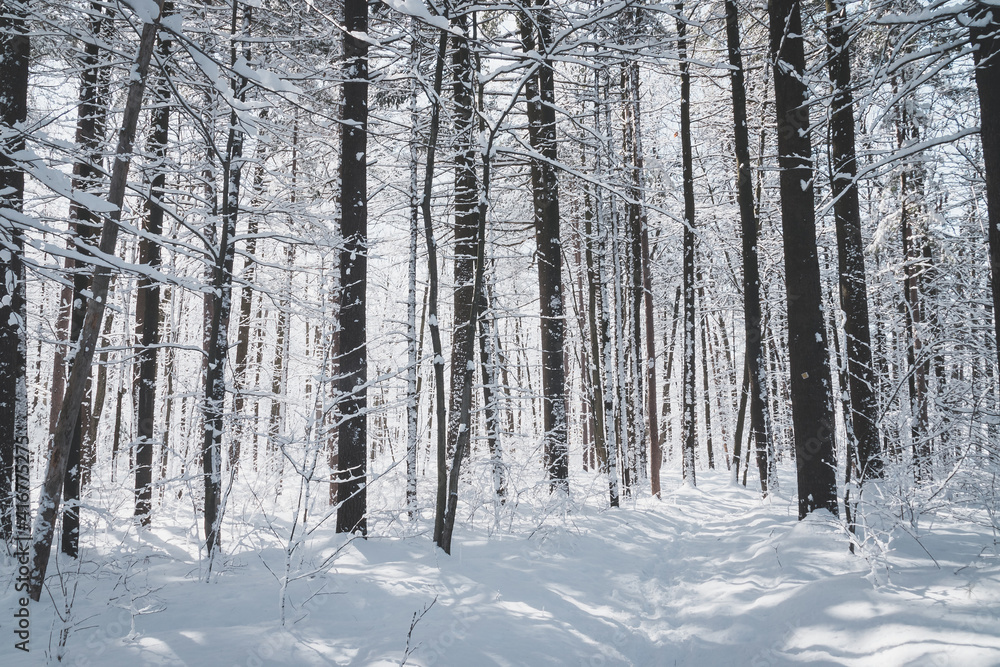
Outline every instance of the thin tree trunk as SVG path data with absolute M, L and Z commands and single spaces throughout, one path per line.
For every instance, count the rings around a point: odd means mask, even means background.
M 775 93 L 787 307 L 790 383 L 797 472 L 800 520 L 816 509 L 826 509 L 837 516 L 838 500 L 836 492 L 835 425 L 830 392 L 832 387 L 826 333 L 822 313 L 822 294 L 816 240 L 810 129 L 807 93 L 804 81 L 805 61 L 799 0 L 769 0 L 770 37 Z
M 701 353 L 702 383 L 703 388 L 702 403 L 704 410 L 705 441 L 707 453 L 707 461 L 709 469 L 715 470 L 712 421 L 711 392 L 709 377 L 709 364 L 710 352 L 707 342 L 707 330 L 709 325 L 704 288 L 705 280 L 700 267 L 703 263 L 699 262 L 699 267 L 696 272 L 696 281 L 698 285 L 697 299 L 702 311 L 701 317 L 696 319 L 700 325 L 699 330 Z
M 476 171 L 477 140 L 475 135 L 472 57 L 468 40 L 469 21 L 463 6 L 459 6 L 451 20 L 455 33 L 452 38 L 451 76 L 452 80 L 455 154 L 454 161 L 454 232 L 455 240 L 454 263 L 453 321 L 447 442 L 449 457 L 455 457 L 455 446 L 459 439 L 460 420 L 467 366 L 473 358 L 475 328 L 473 299 L 478 222 L 477 218 L 478 186 Z
M 593 433 L 596 463 L 597 469 L 606 473 L 608 466 L 608 458 L 605 405 L 601 367 L 601 339 L 599 331 L 600 312 L 602 308 L 598 269 L 596 265 L 595 248 L 598 243 L 597 236 L 600 232 L 594 230 L 594 207 L 589 183 L 584 192 L 585 204 L 584 215 L 586 242 L 585 258 L 587 266 L 588 290 L 588 321 L 590 344 L 590 369 L 589 396 L 594 418 L 594 429 Z
M 136 325 L 139 341 L 136 361 L 139 365 L 136 420 L 137 432 L 135 480 L 135 515 L 143 526 L 149 526 L 152 501 L 152 467 L 157 375 L 157 349 L 160 339 L 160 288 L 158 280 L 144 274 L 138 281 L 136 303 Z M 159 271 L 161 261 L 159 244 L 155 237 L 162 235 L 164 212 L 162 207 L 166 178 L 166 153 L 170 122 L 170 88 L 164 68 L 170 55 L 171 41 L 165 32 L 160 34 L 158 54 L 161 66 L 154 90 L 154 108 L 151 121 L 152 131 L 149 140 L 153 174 L 150 184 L 145 230 L 149 235 L 141 238 L 139 244 L 139 262 L 151 271 Z M 165 15 L 172 13 L 172 3 L 168 0 L 163 9 Z
M 252 331 L 252 320 L 254 296 L 254 284 L 256 277 L 256 260 L 259 210 L 262 205 L 261 196 L 264 186 L 264 159 L 262 142 L 258 140 L 257 164 L 254 170 L 253 189 L 253 208 L 248 217 L 244 267 L 238 321 L 236 351 L 234 362 L 235 393 L 233 399 L 233 408 L 234 418 L 238 427 L 234 429 L 229 448 L 229 464 L 234 476 L 238 473 L 241 462 L 242 439 L 248 435 L 255 440 L 257 430 L 257 426 L 247 429 L 246 424 L 250 419 L 245 413 L 246 393 L 250 384 L 248 361 Z M 266 120 L 267 110 L 261 111 L 261 121 Z M 295 177 L 293 173 L 293 190 Z
M 738 13 L 735 0 L 725 0 L 727 41 L 733 105 L 735 148 L 737 167 L 737 196 L 741 219 L 746 363 L 745 373 L 750 383 L 750 438 L 747 449 L 749 456 L 749 442 L 755 442 L 757 464 L 761 482 L 762 496 L 767 497 L 769 490 L 767 457 L 771 448 L 766 418 L 767 394 L 766 364 L 764 360 L 759 265 L 757 248 L 758 240 L 758 220 L 752 186 L 746 104 L 746 92 L 740 42 Z M 738 424 L 742 428 L 742 416 Z M 740 466 L 735 466 L 738 475 Z
M 696 358 L 695 341 L 696 315 L 695 292 L 695 238 L 694 234 L 695 208 L 693 185 L 693 154 L 691 140 L 690 109 L 690 76 L 686 45 L 686 23 L 683 17 L 683 3 L 676 3 L 677 21 L 677 45 L 681 76 L 681 101 L 680 105 L 684 209 L 683 256 L 684 326 L 684 348 L 682 377 L 683 393 L 683 425 L 684 437 L 682 453 L 683 458 L 682 471 L 684 482 L 696 486 L 695 456 L 696 444 Z
M 30 537 L 28 407 L 27 395 L 26 302 L 23 232 L 12 224 L 7 216 L 0 216 L 0 232 L 4 236 L 5 252 L 0 254 L 0 538 L 16 545 L 18 551 Z M 0 12 L 0 120 L 5 128 L 22 128 L 27 116 L 28 76 L 30 41 L 26 26 L 28 1 L 14 7 L 6 6 Z M 25 148 L 24 135 L 14 134 L 0 142 L 0 209 L 8 209 L 18 214 L 23 212 L 25 185 L 24 172 L 8 157 Z
M 437 246 L 434 237 L 431 204 L 435 166 L 436 149 L 440 120 L 440 104 L 443 81 L 443 71 L 449 32 L 441 30 L 435 66 L 431 114 L 421 207 L 427 251 L 428 273 L 428 325 L 431 336 L 435 385 L 436 465 L 437 477 L 434 532 L 433 539 L 438 546 L 441 542 L 447 504 L 447 425 L 444 372 L 444 361 L 438 313 L 439 285 Z
M 416 33 L 418 22 L 413 17 L 410 22 L 412 34 L 410 46 L 410 95 L 409 106 L 411 127 L 410 132 L 410 220 L 407 307 L 407 398 L 406 409 L 407 435 L 406 474 L 407 478 L 406 503 L 409 519 L 414 520 L 417 515 L 417 461 L 419 396 L 418 389 L 418 336 L 416 326 L 417 272 L 417 255 L 419 230 L 420 198 L 418 179 L 418 151 L 420 118 L 417 103 L 419 93 L 418 82 L 420 62 L 420 51 Z
M 206 357 L 207 367 L 205 375 L 204 434 L 202 445 L 202 458 L 205 493 L 204 529 L 206 538 L 206 551 L 209 574 L 221 547 L 220 533 L 221 511 L 221 451 L 224 426 L 225 376 L 232 305 L 232 276 L 235 253 L 234 241 L 239 212 L 239 199 L 242 179 L 244 134 L 235 110 L 230 113 L 226 150 L 223 163 L 222 222 L 218 244 L 213 250 L 215 263 L 212 268 L 211 316 L 207 338 L 208 344 Z M 233 0 L 230 29 L 231 41 L 230 59 L 233 64 L 237 59 L 236 38 L 239 0 Z M 234 97 L 241 102 L 245 101 L 248 82 L 245 77 L 235 77 L 232 85 Z M 243 9 L 242 35 L 249 36 L 252 8 L 246 4 Z
M 519 15 L 521 39 L 524 50 L 543 54 L 535 76 L 531 77 L 525 85 L 530 145 L 541 157 L 531 161 L 533 207 L 536 236 L 541 338 L 544 452 L 546 467 L 552 490 L 568 491 L 568 464 L 564 354 L 564 301 L 561 288 L 562 258 L 560 246 L 560 221 L 558 187 L 556 171 L 557 148 L 553 66 L 547 55 L 551 40 L 551 18 L 548 0 L 532 0 L 533 16 Z
M 85 153 L 84 159 L 74 163 L 73 189 L 92 193 L 99 187 L 102 169 L 101 165 L 107 115 L 108 93 L 107 76 L 103 75 L 98 40 L 104 32 L 106 17 L 101 4 L 91 3 L 89 20 L 92 39 L 84 47 L 84 67 L 81 76 L 79 117 L 76 130 L 76 140 Z M 80 411 L 69 451 L 69 459 L 63 490 L 65 505 L 62 524 L 61 552 L 76 558 L 79 550 L 79 505 L 81 489 L 81 453 L 89 410 L 84 408 Z M 81 260 L 74 260 L 72 307 L 70 311 L 70 350 L 68 357 L 71 364 L 75 355 L 86 308 L 86 295 L 91 286 L 87 267 Z M 74 233 L 75 250 L 86 257 L 91 254 L 89 249 L 96 237 L 99 217 L 85 206 L 73 201 L 70 206 L 70 218 Z M 89 405 L 91 400 L 91 379 L 88 375 L 83 405 Z
M 669 426 L 672 413 L 671 385 L 672 379 L 674 352 L 677 338 L 676 334 L 682 293 L 682 286 L 678 285 L 676 289 L 671 319 L 671 330 L 669 342 L 664 337 L 664 347 L 666 355 L 663 390 L 663 411 L 662 411 L 664 434 L 662 441 L 668 443 L 668 449 L 672 451 L 672 443 L 673 433 Z
M 854 441 L 858 480 L 862 481 L 882 476 L 882 465 L 877 426 L 877 407 L 873 370 L 863 243 L 861 231 L 860 207 L 856 178 L 857 170 L 853 98 L 851 87 L 850 47 L 844 24 L 846 20 L 846 3 L 842 0 L 827 0 L 826 7 L 830 77 L 834 87 L 830 121 L 831 180 L 837 234 L 840 304 L 845 316 L 844 323 L 851 411 L 848 438 Z
M 924 329 L 924 308 L 921 296 L 921 275 L 924 270 L 923 244 L 925 244 L 918 214 L 922 212 L 924 169 L 922 164 L 911 162 L 901 169 L 899 190 L 901 197 L 900 226 L 903 255 L 904 336 L 906 347 L 910 429 L 914 476 L 917 481 L 929 480 L 930 476 L 930 452 L 926 381 L 928 365 L 922 353 Z M 897 121 L 897 142 L 900 149 L 919 140 L 918 129 L 904 100 L 900 105 Z
M 72 436 L 79 416 L 98 338 L 113 271 L 110 267 L 95 266 L 91 286 L 91 293 L 79 341 L 79 350 L 73 361 L 61 410 L 49 450 L 48 462 L 34 527 L 33 571 L 28 593 L 34 601 L 39 600 L 48 564 L 57 513 L 60 505 L 62 483 L 66 472 Z M 113 211 L 105 218 L 99 249 L 109 256 L 114 254 L 127 181 L 138 118 L 140 114 L 148 70 L 160 21 L 163 0 L 157 0 L 155 20 L 143 26 L 126 98 L 107 199 Z
M 1000 362 L 1000 63 L 997 55 L 1000 50 L 1000 15 L 996 6 L 979 0 L 969 13 L 970 41 L 978 48 L 974 51 L 975 73 L 980 109 L 980 130 L 986 186 L 988 242 L 991 272 L 991 285 L 995 341 L 998 365 Z
M 367 534 L 367 377 L 367 265 L 368 245 L 367 202 L 368 43 L 354 35 L 368 33 L 368 6 L 366 0 L 344 0 L 345 28 L 343 46 L 348 69 L 344 85 L 343 116 L 345 123 L 342 134 L 340 171 L 342 212 L 341 233 L 345 245 L 340 255 L 340 274 L 341 296 L 339 313 L 340 347 L 338 366 L 340 399 L 338 405 L 341 418 L 338 437 L 338 491 L 337 532 Z

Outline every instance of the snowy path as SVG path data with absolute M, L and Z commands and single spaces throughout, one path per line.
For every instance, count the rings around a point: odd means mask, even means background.
M 176 543 L 151 544 L 148 576 L 134 565 L 129 596 L 153 613 L 137 616 L 130 636 L 131 614 L 96 601 L 124 597 L 127 579 L 95 573 L 87 591 L 80 590 L 64 664 L 77 665 L 398 665 L 403 660 L 412 615 L 438 599 L 414 627 L 407 665 L 695 665 L 1000 665 L 1000 561 L 988 535 L 963 525 L 938 525 L 918 542 L 903 535 L 886 558 L 875 561 L 849 555 L 841 529 L 827 517 L 796 523 L 793 504 L 784 498 L 763 505 L 753 493 L 727 485 L 722 475 L 705 475 L 698 490 L 684 489 L 616 511 L 577 510 L 565 518 L 552 518 L 530 536 L 493 536 L 458 529 L 453 558 L 434 553 L 427 538 L 356 540 L 341 554 L 331 572 L 290 586 L 288 623 L 282 631 L 277 621 L 278 584 L 262 563 L 280 569 L 283 553 L 275 546 L 239 557 L 217 584 L 196 582 L 197 563 Z M 34 620 L 32 660 L 14 655 L 10 641 L 0 647 L 0 665 L 43 664 L 52 612 L 39 607 Z M 312 553 L 330 553 L 339 542 L 329 533 L 309 546 Z M 14 608 L 10 589 L 5 589 L 0 602 Z

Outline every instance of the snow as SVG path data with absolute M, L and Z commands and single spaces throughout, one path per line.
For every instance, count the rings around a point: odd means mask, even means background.
M 155 0 L 127 0 L 126 4 L 133 10 L 138 18 L 144 23 L 148 24 L 153 23 L 159 15 L 160 11 L 159 3 Z
M 396 11 L 400 13 L 414 17 L 429 25 L 445 30 L 449 29 L 449 22 L 445 17 L 431 15 L 423 0 L 384 0 L 385 4 Z
M 763 503 L 756 492 L 732 485 L 725 471 L 699 471 L 699 487 L 681 487 L 679 475 L 667 476 L 663 501 L 644 497 L 619 510 L 552 499 L 549 507 L 522 508 L 509 526 L 457 524 L 452 557 L 435 550 L 426 533 L 431 518 L 426 513 L 409 535 L 373 536 L 365 540 L 344 537 L 323 524 L 294 556 L 285 592 L 285 625 L 279 610 L 290 520 L 258 517 L 255 528 L 231 539 L 224 562 L 207 584 L 191 507 L 180 502 L 161 512 L 153 529 L 138 537 L 124 514 L 85 546 L 63 663 L 70 665 L 400 665 L 553 665 L 887 665 L 910 664 L 996 665 L 1000 660 L 1000 556 L 988 528 L 952 519 L 912 537 L 898 531 L 885 549 L 850 555 L 842 524 L 829 513 L 816 513 L 798 523 L 794 500 L 779 497 Z M 5 640 L 0 645 L 0 664 L 10 667 L 41 664 L 47 651 L 56 652 L 61 627 L 50 600 L 31 606 L 32 654 L 15 651 L 8 629 L 17 602 L 7 562 L 0 566 L 0 623 Z

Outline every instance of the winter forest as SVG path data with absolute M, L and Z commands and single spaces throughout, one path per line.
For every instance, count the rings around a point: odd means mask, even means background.
M 1000 9 L 995 0 L 703 0 L 696 2 L 525 0 L 0 0 L 0 662 L 4 665 L 998 665 L 1000 658 Z

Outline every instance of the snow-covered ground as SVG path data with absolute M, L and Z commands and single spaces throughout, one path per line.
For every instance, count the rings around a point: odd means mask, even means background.
M 64 599 L 59 591 L 32 607 L 31 654 L 15 651 L 11 623 L 16 605 L 9 559 L 0 571 L 0 666 L 43 664 L 62 652 L 62 664 L 110 667 L 141 665 L 453 665 L 458 666 L 575 665 L 957 665 L 1000 665 L 1000 547 L 987 527 L 929 516 L 911 530 L 896 529 L 852 556 L 841 524 L 828 514 L 797 522 L 794 502 L 783 496 L 763 503 L 755 492 L 730 485 L 724 473 L 701 473 L 697 490 L 679 486 L 671 477 L 663 500 L 641 498 L 618 510 L 599 510 L 585 506 L 549 507 L 545 516 L 535 510 L 535 524 L 517 523 L 507 528 L 459 525 L 451 558 L 435 551 L 427 535 L 346 541 L 325 526 L 313 533 L 292 560 L 282 623 L 280 580 L 286 571 L 282 536 L 289 526 L 264 523 L 231 539 L 224 567 L 207 585 L 188 518 L 152 530 L 141 538 L 108 532 L 105 547 L 82 559 L 78 585 L 71 610 L 57 619 L 52 601 Z M 68 629 L 64 649 L 59 648 L 60 630 Z

